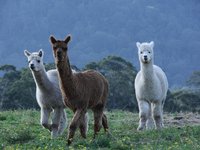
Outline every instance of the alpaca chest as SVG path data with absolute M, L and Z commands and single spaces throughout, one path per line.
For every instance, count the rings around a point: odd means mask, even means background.
M 161 100 L 162 99 L 162 95 L 161 88 L 158 84 L 154 84 L 153 82 L 148 82 L 150 83 L 140 84 L 136 87 L 136 95 L 137 99 L 150 101 L 151 102 L 156 102 Z
M 41 92 L 38 88 L 36 91 L 36 98 L 38 103 L 40 107 L 63 107 L 64 104 L 63 103 L 61 93 L 51 92 Z

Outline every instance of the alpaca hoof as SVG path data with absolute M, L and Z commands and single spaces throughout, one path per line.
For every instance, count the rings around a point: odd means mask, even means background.
M 108 137 L 112 134 L 110 133 L 108 128 L 105 129 L 105 133 Z
M 109 131 L 108 128 L 105 133 L 108 138 L 112 137 L 112 135 Z
M 157 130 L 161 130 L 164 126 L 164 124 L 162 123 L 156 123 L 156 128 Z
M 82 135 L 81 134 L 82 138 L 86 139 L 86 135 Z
M 57 137 L 58 137 L 58 132 L 56 131 L 52 131 L 51 134 L 51 138 L 53 139 Z
M 139 126 L 137 129 L 137 131 L 141 131 L 144 130 L 144 127 Z
M 42 123 L 42 126 L 47 129 L 51 132 L 52 131 L 51 126 L 51 125 L 44 123 Z
M 109 129 L 107 127 L 105 130 L 106 133 L 109 133 Z
M 58 130 L 58 135 L 62 135 L 63 132 L 62 132 Z
M 156 129 L 158 130 L 160 130 L 164 127 L 162 126 L 157 126 Z
M 71 137 L 70 140 L 69 138 L 67 142 L 68 144 L 69 146 L 71 144 L 73 139 Z
M 57 137 L 58 137 L 58 129 L 56 128 L 52 128 L 51 133 L 51 138 L 53 139 Z
M 62 135 L 64 131 L 64 130 L 59 128 L 58 131 L 58 135 Z

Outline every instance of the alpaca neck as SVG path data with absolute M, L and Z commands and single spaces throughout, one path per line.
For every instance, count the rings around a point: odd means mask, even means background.
M 153 77 L 154 79 L 154 75 L 153 62 L 147 63 L 145 63 L 147 64 L 140 62 L 141 70 L 143 78 L 145 81 L 151 81 L 152 79 Z
M 62 91 L 63 89 L 62 93 L 68 98 L 70 98 L 74 97 L 75 93 L 75 90 L 73 78 L 71 67 L 68 59 L 64 59 L 66 60 L 61 62 L 56 62 L 57 70 L 58 70 L 59 78 L 61 80 L 59 80 Z
M 41 90 L 44 91 L 48 91 L 50 89 L 51 85 L 51 83 L 48 78 L 46 72 L 45 68 L 44 68 L 39 71 L 32 71 L 33 76 L 37 87 Z

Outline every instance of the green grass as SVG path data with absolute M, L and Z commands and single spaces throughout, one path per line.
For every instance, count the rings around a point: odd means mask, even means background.
M 136 130 L 138 125 L 138 114 L 134 114 L 129 112 L 116 110 L 111 112 L 107 112 L 110 128 L 110 134 L 106 134 L 102 129 L 101 131 L 95 140 L 93 140 L 93 120 L 92 113 L 89 113 L 90 118 L 89 125 L 89 130 L 87 135 L 87 139 L 82 139 L 79 134 L 78 130 L 77 130 L 73 143 L 70 147 L 66 146 L 66 141 L 67 129 L 62 136 L 56 139 L 52 140 L 50 138 L 50 133 L 39 124 L 40 116 L 40 112 L 35 110 L 19 110 L 17 111 L 8 111 L 0 112 L 0 149 L 7 150 L 19 150 L 28 149 L 35 150 L 33 149 L 42 150 L 59 150 L 68 149 L 75 150 L 79 149 L 84 150 L 89 150 L 100 149 L 105 150 L 109 149 L 120 150 L 129 150 L 133 149 L 150 150 L 195 150 L 200 149 L 200 126 L 171 127 L 167 127 L 160 131 L 155 130 L 151 130 L 139 132 Z M 68 110 L 68 120 L 71 120 L 72 114 Z

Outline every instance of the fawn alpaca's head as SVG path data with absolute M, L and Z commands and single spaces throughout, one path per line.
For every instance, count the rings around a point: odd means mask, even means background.
M 140 62 L 147 64 L 151 62 L 153 58 L 153 52 L 154 42 L 152 41 L 149 43 L 141 43 L 137 42 L 136 45 L 138 49 L 138 54 Z
M 52 45 L 53 51 L 54 56 L 56 61 L 58 62 L 65 61 L 67 56 L 68 44 L 68 43 L 71 39 L 71 35 L 69 35 L 63 40 L 56 40 L 54 36 L 51 35 L 50 37 L 50 41 Z
M 28 50 L 24 50 L 24 53 L 27 58 L 28 58 L 29 68 L 33 71 L 39 71 L 43 69 L 44 68 L 43 63 L 43 57 L 44 53 L 42 49 L 41 49 L 37 52 L 30 53 Z

